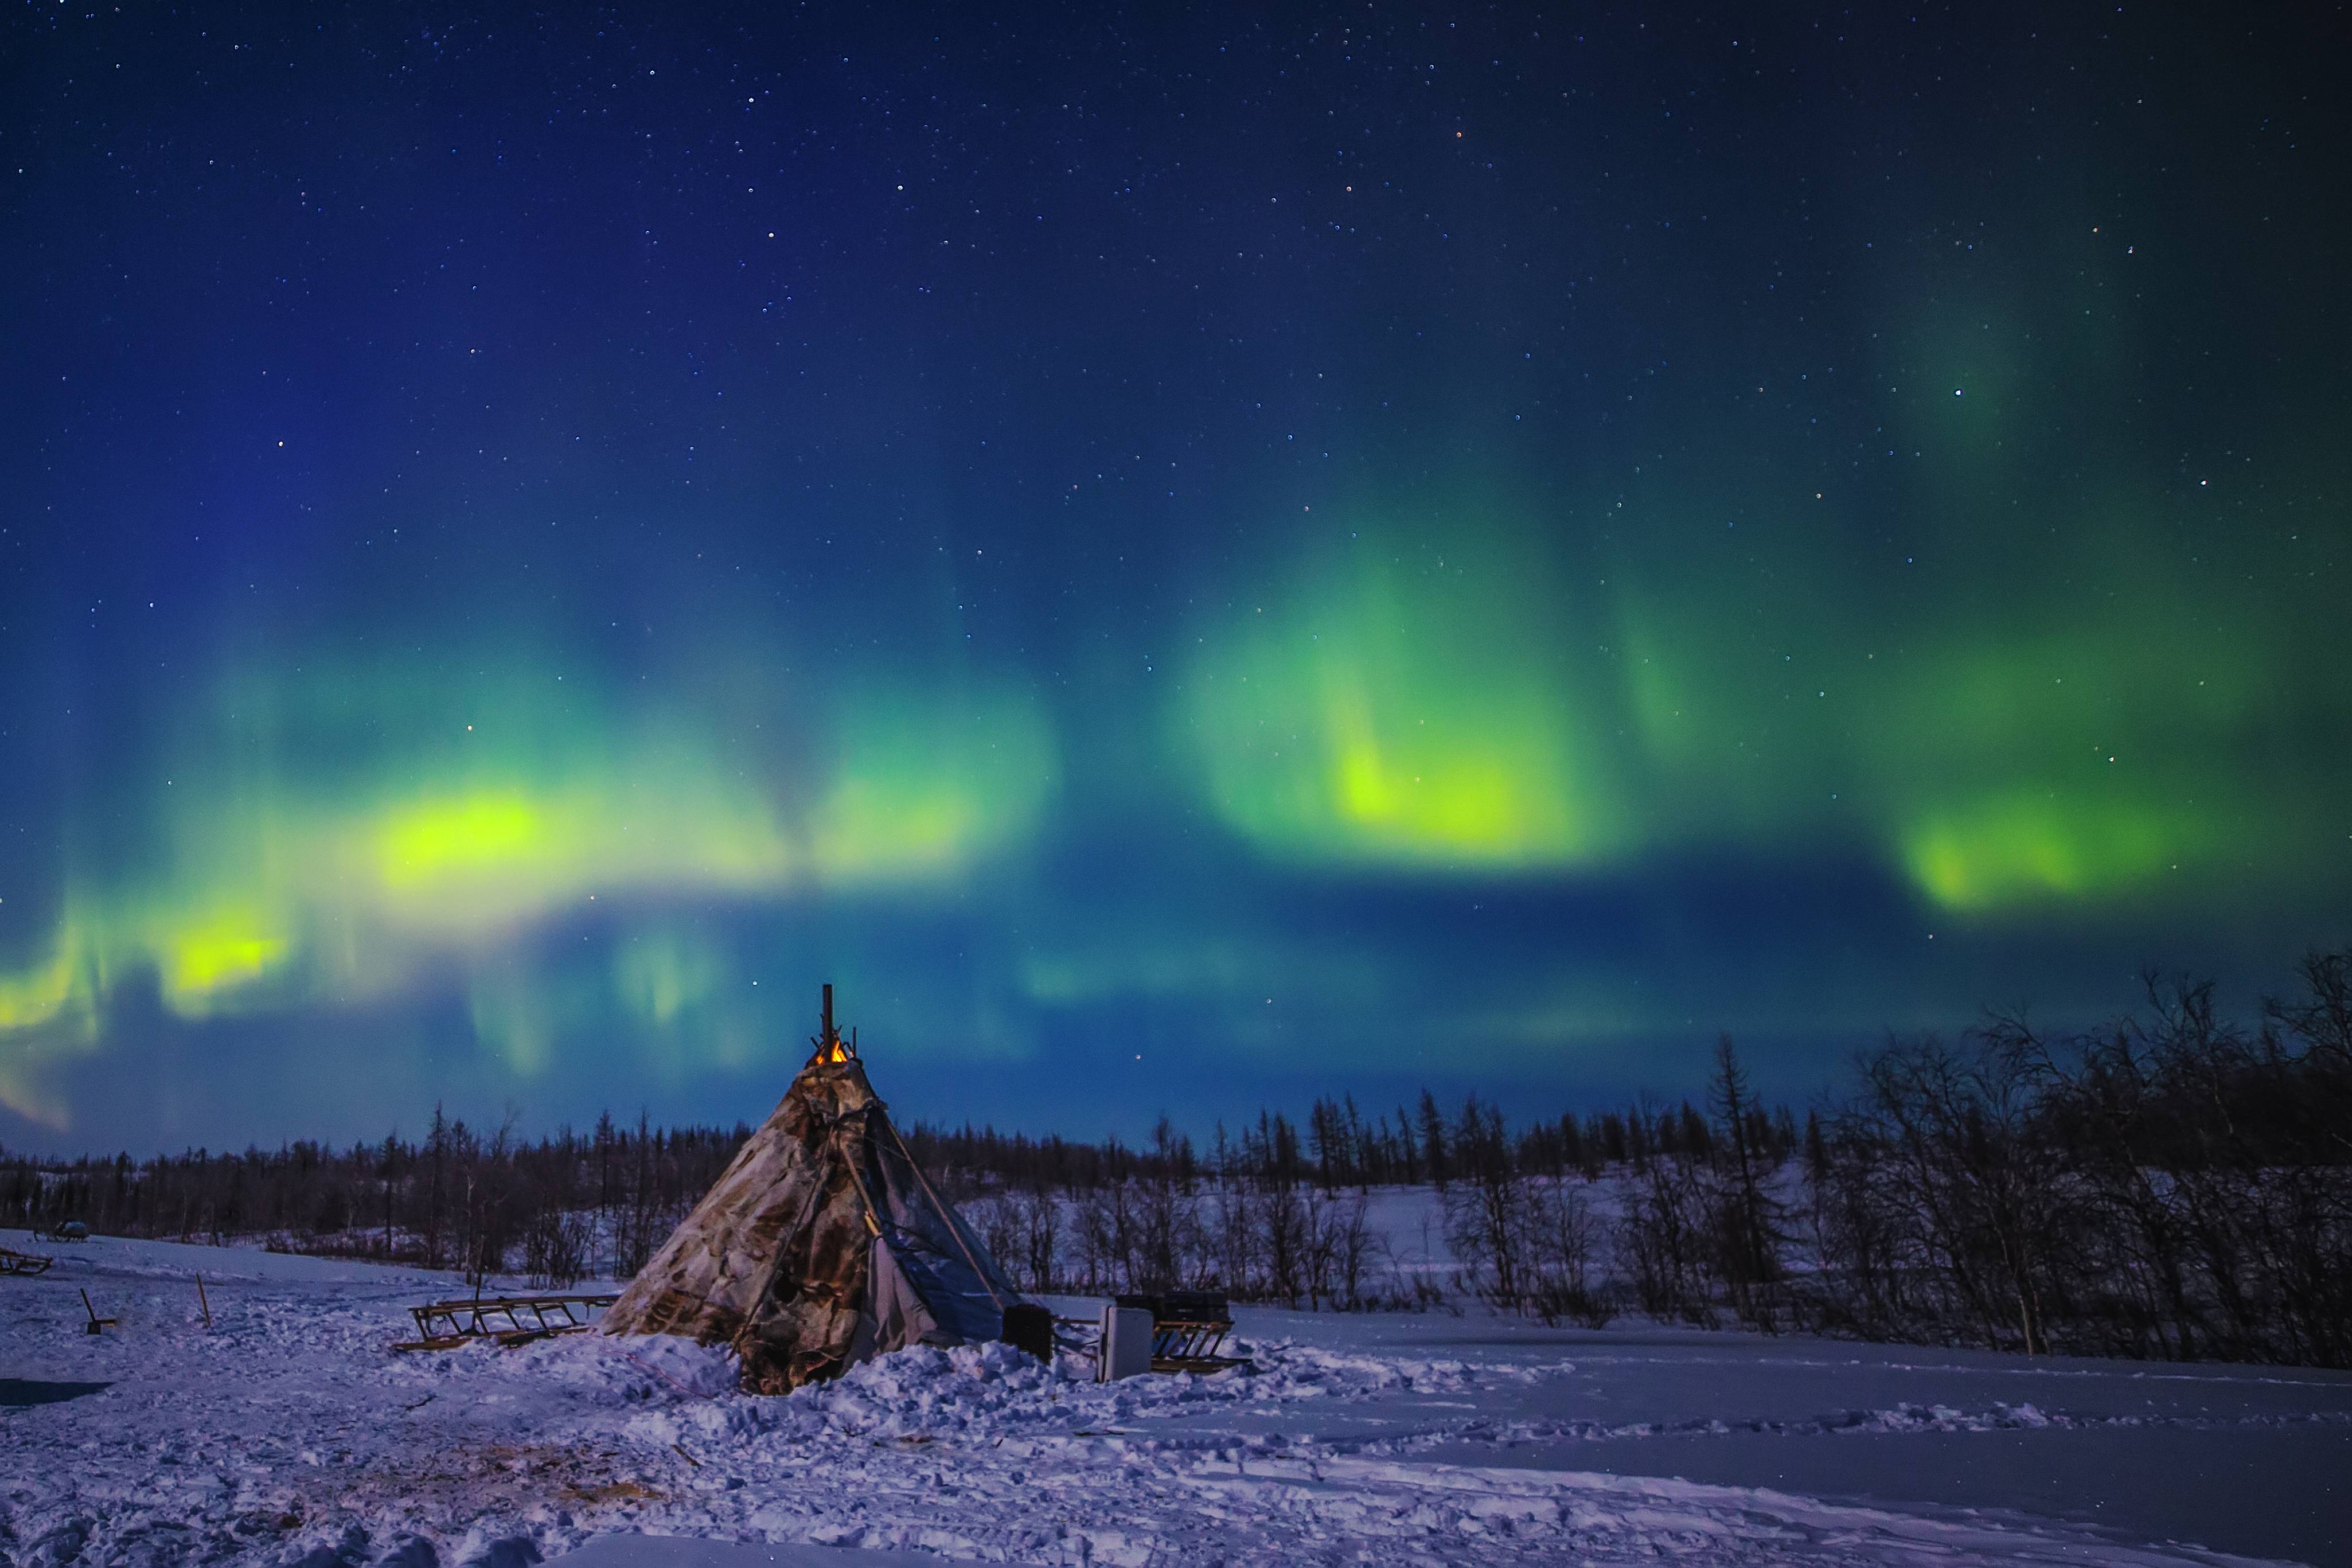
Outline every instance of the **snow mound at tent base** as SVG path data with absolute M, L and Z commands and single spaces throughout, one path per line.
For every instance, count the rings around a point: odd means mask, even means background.
M 664 1445 L 693 1436 L 816 1441 L 836 1438 L 971 1440 L 1053 1432 L 1094 1436 L 1142 1421 L 1307 1400 L 1352 1401 L 1395 1392 L 1471 1392 L 1483 1383 L 1533 1384 L 1570 1375 L 1572 1363 L 1539 1368 L 1474 1369 L 1458 1361 L 1408 1361 L 1342 1354 L 1282 1341 L 1254 1347 L 1255 1369 L 1139 1377 L 1113 1384 L 1094 1383 L 1082 1358 L 1067 1355 L 1052 1366 L 1001 1342 L 950 1348 L 913 1346 L 858 1364 L 836 1381 L 809 1385 L 782 1397 L 720 1400 L 733 1387 L 727 1352 L 652 1337 L 551 1346 L 550 1359 L 572 1363 L 571 1380 L 618 1389 L 625 1399 L 649 1396 L 656 1387 L 631 1373 L 647 1352 L 628 1347 L 662 1345 L 667 1392 L 688 1394 L 685 1402 L 635 1415 L 625 1428 L 633 1439 Z

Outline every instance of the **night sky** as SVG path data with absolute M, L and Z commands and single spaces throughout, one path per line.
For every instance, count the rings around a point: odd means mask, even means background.
M 828 978 L 901 1115 L 1124 1137 L 1346 1089 L 1376 1110 L 1426 1084 L 1496 1094 L 1516 1117 L 1696 1086 L 1727 1028 L 1773 1094 L 1810 1095 L 1887 1028 L 1963 1027 L 1992 1004 L 2084 1022 L 2131 1004 L 2146 963 L 2220 976 L 2239 1005 L 2352 931 L 2352 204 L 2351 30 L 2341 9 L 2074 7 L 1251 9 L 198 7 L 40 5 L 0 21 L 0 1142 L 62 1151 L 415 1133 L 438 1100 L 478 1122 L 760 1117 L 800 1061 Z

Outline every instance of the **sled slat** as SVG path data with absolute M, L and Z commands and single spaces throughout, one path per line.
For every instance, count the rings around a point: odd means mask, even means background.
M 615 1294 L 567 1294 L 554 1295 L 459 1299 L 425 1303 L 409 1309 L 418 1330 L 416 1340 L 395 1342 L 394 1351 L 439 1351 L 485 1340 L 509 1348 L 563 1334 L 583 1331 L 593 1325 L 596 1315 L 618 1299 Z

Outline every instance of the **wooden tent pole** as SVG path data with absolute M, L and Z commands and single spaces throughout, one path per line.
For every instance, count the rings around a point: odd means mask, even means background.
M 881 1234 L 873 1200 L 856 1167 L 855 1160 L 837 1147 L 836 1151 L 858 1191 L 864 1205 L 864 1215 L 870 1235 L 878 1238 Z M 835 1124 L 836 1139 L 842 1127 L 845 1125 L 845 1119 Z
M 989 1279 L 987 1270 L 982 1268 L 964 1239 L 961 1228 L 939 1198 L 919 1163 L 914 1160 L 900 1133 L 885 1111 L 884 1119 L 923 1190 L 990 1295 L 992 1302 L 1003 1311 L 1005 1305 Z

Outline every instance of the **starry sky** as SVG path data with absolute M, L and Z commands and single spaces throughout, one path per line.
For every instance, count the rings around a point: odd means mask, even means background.
M 2085 1022 L 2130 1004 L 2146 964 L 2219 976 L 2245 1005 L 2310 948 L 2352 939 L 2352 468 L 2342 8 L 1402 6 L 1332 7 L 12 7 L 0 34 L 0 1142 L 64 1151 L 413 1133 L 439 1100 L 473 1120 L 757 1119 L 801 1058 L 827 979 L 901 1114 L 1099 1136 L 1352 1092 L 1370 1108 L 1476 1087 L 1519 1117 L 1699 1084 L 1717 1032 L 1732 1031 L 1769 1093 L 1809 1096 L 1885 1030 L 1964 1026 L 1990 1004 Z

